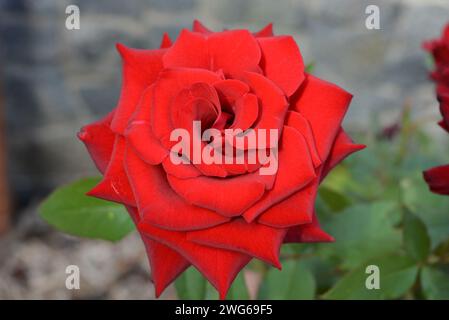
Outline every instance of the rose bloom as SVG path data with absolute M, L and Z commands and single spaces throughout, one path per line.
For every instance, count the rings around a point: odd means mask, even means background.
M 438 124 L 445 130 L 449 132 L 449 23 L 444 29 L 441 38 L 424 43 L 424 47 L 433 57 L 435 68 L 430 75 L 436 84 L 436 90 L 437 98 L 440 104 L 440 112 L 443 118 Z M 424 172 L 424 177 L 430 188 L 433 192 L 441 194 L 449 195 L 449 165 L 444 165 L 442 166 L 434 167 Z
M 157 297 L 179 275 L 190 266 L 197 268 L 224 298 L 237 273 L 254 257 L 281 269 L 279 254 L 282 243 L 328 242 L 334 239 L 320 228 L 314 209 L 318 186 L 331 169 L 350 154 L 365 147 L 354 143 L 340 126 L 353 96 L 339 87 L 305 72 L 300 50 L 291 36 L 274 36 L 271 24 L 255 34 L 245 30 L 210 31 L 195 20 L 192 31 L 183 29 L 174 44 L 165 34 L 160 49 L 150 50 L 132 49 L 118 43 L 117 48 L 123 60 L 123 80 L 120 99 L 115 109 L 103 119 L 84 127 L 79 134 L 99 170 L 104 178 L 88 195 L 124 204 L 134 221 L 146 247 Z M 268 163 L 193 163 L 174 164 L 169 155 L 174 142 L 170 140 L 170 133 L 177 128 L 190 130 L 193 121 L 201 121 L 203 129 L 212 128 L 222 131 L 228 128 L 279 130 L 278 168 L 275 174 L 261 176 L 260 172 Z M 244 145 L 242 152 L 248 155 L 256 150 Z M 264 146 L 268 152 L 274 147 L 268 143 Z M 200 148 L 206 148 L 209 142 L 203 142 Z

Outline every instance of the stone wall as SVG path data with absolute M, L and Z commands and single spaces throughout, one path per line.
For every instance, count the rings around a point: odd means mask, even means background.
M 80 126 L 106 113 L 114 107 L 119 94 L 121 65 L 114 44 L 119 41 L 131 47 L 149 48 L 158 46 L 162 32 L 167 31 L 174 39 L 181 28 L 190 27 L 192 20 L 197 17 L 212 29 L 243 27 L 257 30 L 269 22 L 274 22 L 276 32 L 293 34 L 299 43 L 306 62 L 316 62 L 314 73 L 342 86 L 356 95 L 347 120 L 348 126 L 355 126 L 369 120 L 373 112 L 390 121 L 398 112 L 406 99 L 419 111 L 436 115 L 436 103 L 433 96 L 433 86 L 427 79 L 424 53 L 420 47 L 422 40 L 437 36 L 445 22 L 449 21 L 449 4 L 447 0 L 378 0 L 374 1 L 352 0 L 316 0 L 312 1 L 278 0 L 150 0 L 146 1 L 130 0 L 0 0 L 0 76 L 6 103 L 7 131 L 9 154 L 9 173 L 13 190 L 20 203 L 38 198 L 46 193 L 57 184 L 96 172 L 82 145 L 74 136 Z M 366 30 L 364 8 L 369 4 L 378 4 L 381 11 L 381 30 Z M 81 29 L 69 31 L 65 27 L 65 7 L 70 4 L 77 4 L 81 12 Z

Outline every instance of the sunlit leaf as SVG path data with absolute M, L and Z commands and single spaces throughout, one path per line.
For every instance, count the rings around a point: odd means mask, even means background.
M 126 209 L 121 205 L 91 197 L 84 194 L 91 189 L 99 182 L 100 178 L 87 178 L 59 188 L 52 193 L 41 205 L 38 209 L 42 218 L 59 230 L 75 236 L 102 239 L 113 241 L 120 240 L 134 229 L 134 225 Z
M 332 289 L 327 292 L 323 297 L 326 299 L 395 299 L 402 296 L 412 287 L 415 282 L 418 270 L 414 260 L 404 255 L 389 255 L 378 259 L 374 259 L 362 264 L 359 267 L 348 273 L 339 280 Z M 369 277 L 377 276 L 373 271 L 367 273 L 367 266 L 374 266 L 378 267 L 379 273 L 379 289 L 370 287 L 371 282 Z

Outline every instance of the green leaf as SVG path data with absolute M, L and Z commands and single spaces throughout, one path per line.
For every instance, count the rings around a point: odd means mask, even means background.
M 430 239 L 428 235 L 426 226 L 417 216 L 408 211 L 405 214 L 404 224 L 403 239 L 405 249 L 410 257 L 411 257 L 418 261 L 424 261 L 430 253 Z
M 313 274 L 316 282 L 316 286 L 318 294 L 322 293 L 328 290 L 338 279 L 338 273 L 336 272 L 337 264 L 331 259 L 324 259 L 316 255 L 310 256 L 301 258 L 302 263 L 304 263 Z
M 424 296 L 428 299 L 443 300 L 449 299 L 449 271 L 441 268 L 431 267 L 424 267 L 421 271 L 421 285 Z
M 343 164 L 338 166 L 332 170 L 323 182 L 323 184 L 320 188 L 325 186 L 337 192 L 344 193 L 351 188 L 354 182 L 354 179 L 348 167 Z
M 243 271 L 241 271 L 237 276 L 228 292 L 226 299 L 231 300 L 246 300 L 250 299 Z
M 416 279 L 418 268 L 415 264 L 414 260 L 404 255 L 391 255 L 381 258 L 372 260 L 363 264 L 357 268 L 343 276 L 335 285 L 335 286 L 326 293 L 322 298 L 329 299 L 394 299 L 402 297 L 413 285 Z M 379 267 L 379 289 L 368 289 L 366 284 L 368 277 L 372 277 L 373 273 L 367 273 L 367 267 L 371 265 Z
M 41 217 L 53 226 L 62 231 L 75 236 L 108 240 L 113 241 L 118 241 L 128 234 L 134 229 L 134 225 L 129 215 L 123 206 L 112 202 L 106 201 L 84 195 L 99 182 L 100 178 L 86 178 L 60 188 L 56 190 L 40 205 L 39 210 Z
M 395 222 L 399 213 L 399 209 L 396 203 L 387 201 L 382 201 L 355 205 L 348 208 L 326 220 L 322 227 L 337 240 L 331 244 L 319 245 L 320 252 L 326 256 L 341 258 L 343 268 L 350 269 L 359 265 L 369 259 L 390 253 L 400 248 L 401 244 L 401 236 L 399 231 L 394 228 Z
M 219 300 L 219 294 L 216 288 L 214 288 L 207 280 L 206 283 L 206 293 L 204 299 L 207 300 Z
M 175 282 L 175 286 L 177 293 L 179 299 L 188 300 L 201 300 L 206 298 L 206 289 L 207 281 L 198 270 L 193 267 L 189 267 Z
M 434 249 L 441 243 L 449 239 L 449 201 L 447 197 L 431 193 L 428 189 L 427 185 L 422 177 L 421 173 L 417 173 L 416 175 L 402 179 L 400 183 L 402 201 L 406 207 L 423 221 L 427 228 L 428 233 L 431 240 L 431 248 Z
M 319 190 L 319 195 L 330 209 L 335 212 L 339 212 L 347 207 L 351 204 L 351 201 L 342 193 L 325 186 L 321 186 Z
M 259 292 L 259 299 L 278 299 L 313 299 L 315 294 L 316 288 L 315 280 L 313 275 L 305 264 L 300 261 L 290 260 L 283 262 L 283 266 L 282 271 L 272 268 L 268 272 L 262 284 L 262 286 Z

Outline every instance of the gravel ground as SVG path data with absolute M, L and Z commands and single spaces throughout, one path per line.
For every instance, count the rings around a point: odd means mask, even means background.
M 135 232 L 116 244 L 98 240 L 80 239 L 57 232 L 40 219 L 34 208 L 23 214 L 22 218 L 10 233 L 0 239 L 0 299 L 154 299 L 153 287 L 150 276 L 150 272 L 143 245 Z M 66 277 L 65 269 L 69 265 L 78 265 L 80 272 L 80 290 L 68 290 L 65 285 Z M 176 298 L 174 288 L 170 288 L 163 294 L 162 299 L 171 299 Z

